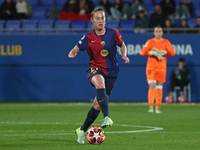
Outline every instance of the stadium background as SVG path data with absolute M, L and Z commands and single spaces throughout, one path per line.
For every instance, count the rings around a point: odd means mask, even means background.
M 89 58 L 86 51 L 79 54 L 76 59 L 71 60 L 67 56 L 68 52 L 70 51 L 83 35 L 83 33 L 77 33 L 70 34 L 69 31 L 65 31 L 53 32 L 54 26 L 59 21 L 51 20 L 42 20 L 45 18 L 39 18 L 39 20 L 35 20 L 32 18 L 27 21 L 0 21 L 0 28 L 4 27 L 0 31 L 0 72 L 0 100 L 5 102 L 10 101 L 89 101 L 93 99 L 96 92 L 87 79 L 87 75 L 86 71 L 88 67 Z M 128 55 L 131 62 L 129 65 L 125 65 L 118 52 L 118 59 L 120 67 L 120 74 L 113 92 L 110 97 L 110 101 L 129 101 L 134 102 L 138 101 L 147 102 L 147 96 L 148 86 L 146 82 L 145 72 L 145 68 L 147 57 L 140 56 L 140 52 L 142 47 L 148 39 L 153 37 L 153 33 L 136 34 L 132 31 L 126 32 L 120 30 L 128 49 Z M 192 99 L 193 102 L 200 102 L 200 96 L 199 91 L 200 83 L 199 76 L 200 72 L 199 49 L 199 44 L 200 34 L 167 34 L 163 37 L 170 40 L 176 51 L 176 56 L 172 57 L 168 57 L 167 81 L 164 85 L 164 98 L 169 90 L 169 81 L 170 73 L 180 57 L 185 58 L 190 70 L 191 83 Z M 72 27 L 73 23 L 75 28 L 81 28 L 83 27 L 78 25 L 84 25 L 85 29 L 92 26 L 90 22 L 81 22 L 84 24 L 67 21 L 65 25 L 59 27 Z M 134 24 L 126 23 L 126 19 L 123 23 L 123 21 L 111 22 L 110 26 L 114 26 L 119 25 L 119 29 L 124 27 L 134 29 Z M 38 25 L 38 28 L 42 29 L 41 31 L 36 33 L 37 29 L 33 31 L 27 31 L 19 32 L 25 23 L 27 24 L 26 28 L 33 28 L 29 25 Z M 37 12 L 40 17 L 46 15 L 42 9 L 46 12 L 49 8 L 49 6 L 45 7 L 37 5 L 40 7 L 34 9 L 33 13 Z M 195 25 L 195 18 L 198 14 L 193 14 L 193 18 L 190 19 L 190 26 Z M 148 11 L 153 13 L 153 2 L 151 7 L 149 7 L 150 0 L 145 0 L 144 2 L 148 3 Z M 197 4 L 194 12 L 199 13 L 197 7 L 200 6 L 200 3 Z M 98 1 L 93 1 L 96 5 Z M 134 19 L 130 21 L 134 23 Z M 176 21 L 180 23 L 180 19 Z M 109 26 L 109 22 L 107 22 L 107 26 Z
M 94 86 L 93 88 L 87 79 L 87 75 L 86 71 L 88 66 L 89 58 L 86 51 L 80 52 L 76 59 L 70 59 L 67 57 L 68 53 L 83 35 L 4 35 L 0 36 L 1 40 L 1 51 L 0 68 L 1 72 L 0 77 L 0 100 L 3 101 L 89 101 L 94 98 L 95 92 Z M 147 101 L 147 96 L 148 86 L 146 82 L 145 72 L 145 68 L 147 57 L 140 56 L 140 51 L 146 40 L 153 37 L 153 34 L 139 35 L 128 35 L 124 34 L 123 37 L 128 49 L 128 55 L 131 62 L 129 65 L 125 65 L 119 53 L 117 55 L 120 67 L 120 74 L 118 80 L 111 96 L 110 97 L 110 101 Z M 199 78 L 200 70 L 200 64 L 199 57 L 200 53 L 199 48 L 199 41 L 200 35 L 190 34 L 191 35 L 183 34 L 175 35 L 165 35 L 164 37 L 170 40 L 177 52 L 176 56 L 172 57 L 168 57 L 168 62 L 167 81 L 164 85 L 164 97 L 165 97 L 169 84 L 169 78 L 172 68 L 177 64 L 177 60 L 181 57 L 185 58 L 190 70 L 191 81 L 192 101 L 198 103 L 200 95 L 199 92 L 200 82 Z

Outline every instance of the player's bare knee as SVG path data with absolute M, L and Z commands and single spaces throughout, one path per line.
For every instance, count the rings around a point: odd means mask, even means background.
M 96 89 L 101 89 L 105 88 L 105 85 L 103 83 L 99 83 L 95 85 Z
M 153 84 L 148 86 L 150 87 L 148 88 L 152 89 L 156 89 L 156 85 Z
M 154 80 L 150 81 L 148 81 L 149 87 L 151 89 L 156 89 L 156 81 Z

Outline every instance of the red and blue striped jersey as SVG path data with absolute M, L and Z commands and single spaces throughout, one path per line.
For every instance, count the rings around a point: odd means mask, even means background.
M 103 71 L 104 74 L 109 77 L 116 77 L 118 76 L 119 68 L 117 58 L 117 49 L 116 45 L 121 46 L 123 42 L 123 39 L 121 35 L 117 29 L 107 28 L 106 27 L 106 31 L 104 35 L 98 36 L 95 32 L 95 30 L 93 30 L 87 34 L 83 36 L 77 45 L 81 51 L 84 51 L 86 48 L 90 57 L 90 61 L 89 64 L 90 68 L 98 68 Z

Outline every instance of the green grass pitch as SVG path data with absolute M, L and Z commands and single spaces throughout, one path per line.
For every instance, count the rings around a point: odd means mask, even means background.
M 163 105 L 161 106 L 162 114 L 148 114 L 148 104 L 112 103 L 109 104 L 111 118 L 114 122 L 114 126 L 104 129 L 106 136 L 105 141 L 100 145 L 91 145 L 85 139 L 86 145 L 80 145 L 76 143 L 77 137 L 74 132 L 83 123 L 88 111 L 92 105 L 92 103 L 84 103 L 82 104 L 76 103 L 0 103 L 0 150 L 94 150 L 171 150 L 200 150 L 200 105 L 196 104 L 180 105 L 181 104 Z M 103 119 L 102 112 L 93 125 L 101 125 L 101 119 Z

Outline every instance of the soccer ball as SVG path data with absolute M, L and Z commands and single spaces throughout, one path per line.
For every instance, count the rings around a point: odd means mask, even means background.
M 97 144 L 101 144 L 105 139 L 105 134 L 102 128 L 101 128 L 97 126 L 93 126 L 95 127 L 90 127 L 92 128 L 88 129 L 86 136 L 87 139 L 89 143 L 99 145 Z
M 173 103 L 173 98 L 172 97 L 168 95 L 167 97 L 166 95 L 165 102 L 169 104 L 172 103 Z
M 181 103 L 185 103 L 186 101 L 186 100 L 185 96 L 181 96 L 183 95 L 179 96 L 178 101 Z

